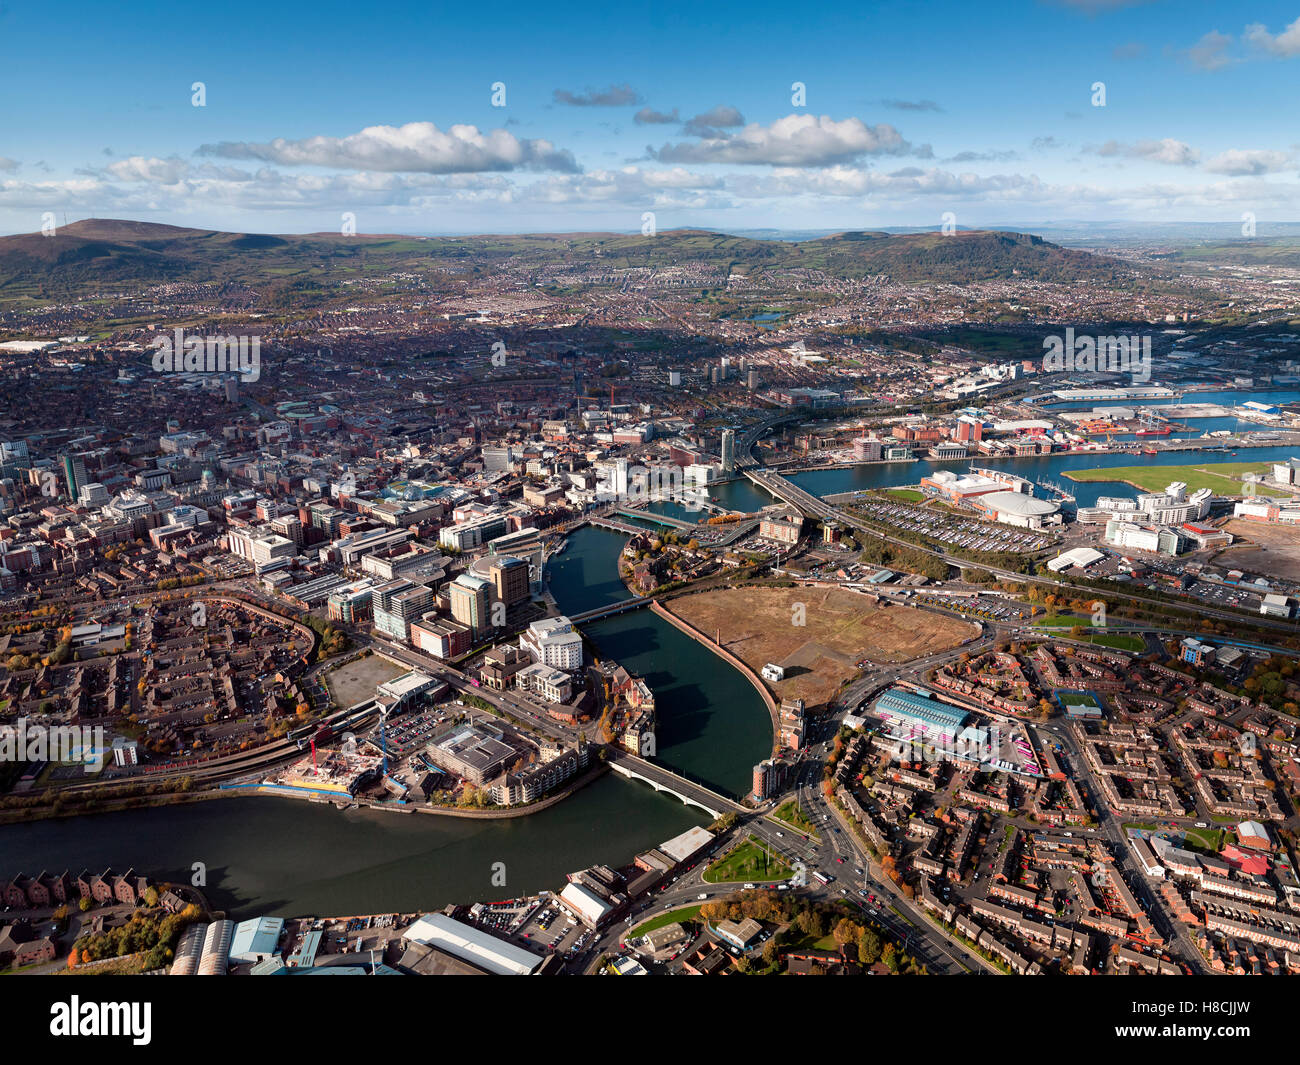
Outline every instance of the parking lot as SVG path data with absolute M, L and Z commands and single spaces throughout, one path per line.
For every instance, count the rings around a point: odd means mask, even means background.
M 1045 549 L 1051 543 L 1050 539 L 1030 531 L 1003 527 L 972 519 L 966 519 L 943 511 L 897 503 L 869 500 L 856 507 L 865 517 L 894 528 L 920 534 L 929 539 L 953 545 L 966 550 L 997 552 L 1034 552 Z
M 973 617 L 991 621 L 1019 621 L 1033 616 L 1033 608 L 1012 602 L 982 597 L 950 596 L 918 592 L 914 597 L 914 601 L 919 604 L 960 613 L 964 616 Z

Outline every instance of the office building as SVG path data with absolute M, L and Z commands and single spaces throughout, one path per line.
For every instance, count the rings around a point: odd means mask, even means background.
M 469 627 L 475 639 L 491 628 L 490 608 L 491 594 L 491 585 L 484 579 L 466 574 L 462 574 L 449 587 L 450 604 L 453 619 Z
M 74 500 L 78 499 L 81 486 L 89 482 L 88 476 L 83 456 L 79 454 L 65 454 L 60 457 L 68 496 Z
M 489 567 L 489 575 L 496 599 L 508 607 L 527 600 L 530 594 L 530 575 L 528 563 L 521 559 L 509 556 L 495 556 Z

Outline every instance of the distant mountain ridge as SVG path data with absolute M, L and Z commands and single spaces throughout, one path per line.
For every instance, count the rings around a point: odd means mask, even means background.
M 763 240 L 696 229 L 662 231 L 652 237 L 611 233 L 529 234 L 507 236 L 423 237 L 318 233 L 295 235 L 232 233 L 129 220 L 87 219 L 58 228 L 52 237 L 37 233 L 0 237 L 0 297 L 66 298 L 105 288 L 176 281 L 281 285 L 292 278 L 305 285 L 336 268 L 380 272 L 455 265 L 462 269 L 468 260 L 488 267 L 495 261 L 602 263 L 610 268 L 664 267 L 685 261 L 704 261 L 733 269 L 820 270 L 837 277 L 858 278 L 884 274 L 900 281 L 961 283 L 1018 277 L 1051 281 L 1117 281 L 1135 276 L 1133 265 L 1084 251 L 1064 248 L 1029 234 L 995 231 L 896 233 L 856 230 L 800 241 Z

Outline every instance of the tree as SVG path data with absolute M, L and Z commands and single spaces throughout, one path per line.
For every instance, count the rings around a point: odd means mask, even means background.
M 872 929 L 868 928 L 864 930 L 858 939 L 858 959 L 864 964 L 869 965 L 873 964 L 880 959 L 882 946 L 880 935 Z
M 848 918 L 842 918 L 836 925 L 832 933 L 837 945 L 842 948 L 859 937 L 862 930 L 860 926 Z

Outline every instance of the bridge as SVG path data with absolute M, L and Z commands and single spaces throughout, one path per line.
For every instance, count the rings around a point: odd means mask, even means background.
M 758 527 L 759 523 L 758 519 L 749 519 L 738 522 L 714 527 L 729 530 L 719 539 L 704 545 L 708 547 L 725 547 L 738 540 L 747 537 Z
M 725 813 L 745 814 L 751 812 L 745 807 L 702 785 L 693 782 L 667 769 L 622 749 L 611 746 L 607 748 L 607 763 L 613 771 L 627 778 L 640 780 L 649 784 L 657 791 L 672 795 L 688 806 L 695 806 L 716 818 Z
M 593 516 L 584 519 L 580 524 L 588 524 L 621 533 L 630 536 L 638 536 L 646 534 L 652 531 L 643 526 L 636 526 L 605 516 Z M 572 528 L 577 528 L 577 524 Z
M 699 527 L 697 524 L 673 517 L 633 508 L 619 508 L 613 513 L 626 517 L 630 517 L 663 525 L 682 530 L 698 531 Z
M 767 469 L 745 471 L 746 478 L 756 485 L 783 502 L 798 509 L 808 515 L 825 519 L 837 517 L 833 508 L 820 499 L 800 488 L 791 481 L 779 474 Z
M 620 614 L 627 611 L 641 608 L 651 602 L 650 597 L 636 597 L 580 613 L 569 615 L 570 620 L 575 624 Z

